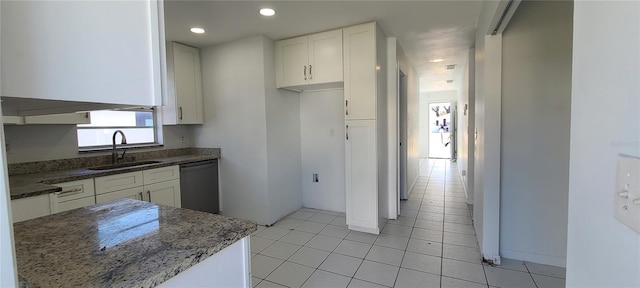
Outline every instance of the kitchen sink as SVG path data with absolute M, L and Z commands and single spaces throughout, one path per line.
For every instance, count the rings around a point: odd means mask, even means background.
M 161 161 L 140 161 L 136 162 L 120 163 L 118 164 L 106 165 L 87 168 L 89 170 L 108 170 L 122 168 L 132 167 L 144 165 L 161 163 Z

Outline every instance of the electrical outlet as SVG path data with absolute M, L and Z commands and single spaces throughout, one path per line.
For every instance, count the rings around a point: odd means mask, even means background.
M 315 183 L 319 182 L 318 174 L 316 173 L 314 173 L 313 176 L 313 182 Z
M 330 129 L 330 137 L 335 137 L 335 130 L 334 129 Z
M 185 136 L 183 135 L 181 135 L 181 143 L 185 143 Z
M 626 155 L 619 155 L 617 163 L 616 184 L 614 196 L 614 215 L 616 219 L 640 234 L 640 158 Z
M 5 153 L 10 154 L 11 152 L 11 147 L 9 143 L 7 142 L 5 142 Z
M 461 172 L 461 176 L 466 176 L 466 170 L 462 170 Z

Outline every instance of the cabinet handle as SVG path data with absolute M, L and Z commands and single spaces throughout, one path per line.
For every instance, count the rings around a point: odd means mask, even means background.
M 144 201 L 143 197 L 143 193 L 141 192 L 139 192 L 140 200 L 143 201 Z
M 179 120 L 182 120 L 183 118 L 183 112 L 182 107 L 179 107 Z
M 346 125 L 346 140 L 349 140 L 349 136 L 348 131 L 349 127 L 350 126 Z
M 151 202 L 151 197 L 150 190 L 148 190 L 147 193 L 148 197 L 148 201 Z
M 349 115 L 348 110 L 348 100 L 345 100 L 346 114 L 347 117 Z
M 309 65 L 309 78 L 310 80 L 313 79 L 312 76 L 312 65 Z
M 69 195 L 80 194 L 77 192 L 81 192 L 84 190 L 81 188 L 77 188 L 73 189 L 65 191 L 61 191 L 56 194 L 60 197 L 71 196 Z
M 306 66 L 305 65 L 303 70 L 304 76 L 304 80 L 307 80 Z

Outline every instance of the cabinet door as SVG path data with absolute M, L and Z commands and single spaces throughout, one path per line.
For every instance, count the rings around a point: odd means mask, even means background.
M 18 222 L 32 219 L 52 214 L 51 213 L 50 206 L 49 194 L 41 195 L 30 197 L 11 200 L 12 216 L 14 223 Z
M 111 201 L 119 199 L 126 198 L 144 201 L 143 190 L 143 186 L 127 189 L 101 194 L 96 195 L 96 203 L 102 203 Z
M 364 231 L 377 233 L 378 217 L 377 165 L 375 120 L 365 120 L 363 121 L 346 121 L 345 139 L 346 147 L 345 153 L 346 209 L 346 222 L 351 230 L 353 225 L 364 229 Z
M 376 60 L 375 23 L 370 23 L 343 29 L 344 65 L 344 77 L 345 119 L 350 120 L 376 119 Z
M 181 203 L 180 194 L 180 179 L 175 179 L 168 181 L 147 185 L 144 186 L 146 200 L 153 203 L 157 204 L 170 206 L 179 208 Z
M 336 82 L 343 82 L 343 60 L 342 55 L 343 51 L 342 44 L 343 38 L 341 29 L 310 35 L 308 36 L 309 54 L 309 83 L 314 84 Z
M 149 106 L 160 105 L 160 57 L 161 53 L 159 39 L 165 37 L 158 25 L 164 15 L 158 14 L 156 1 L 2 1 L 2 71 L 1 75 L 2 89 L 1 95 L 24 98 Z
M 303 85 L 308 83 L 309 68 L 308 65 L 309 60 L 308 55 L 308 36 L 304 36 L 285 40 L 278 41 L 276 45 L 276 72 L 277 88 L 290 86 Z
M 172 45 L 174 86 L 175 91 L 177 120 L 178 124 L 203 124 L 203 106 L 202 81 L 199 49 L 173 42 Z

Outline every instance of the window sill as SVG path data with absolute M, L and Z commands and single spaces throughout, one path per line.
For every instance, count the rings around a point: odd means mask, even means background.
M 145 149 L 154 148 L 160 148 L 165 146 L 163 144 L 155 143 L 149 144 L 138 144 L 124 145 L 120 144 L 116 146 L 118 150 L 124 149 L 131 150 Z M 112 151 L 113 147 L 111 145 L 107 146 L 100 146 L 84 148 L 79 148 L 77 152 L 80 154 L 101 153 L 102 152 Z

